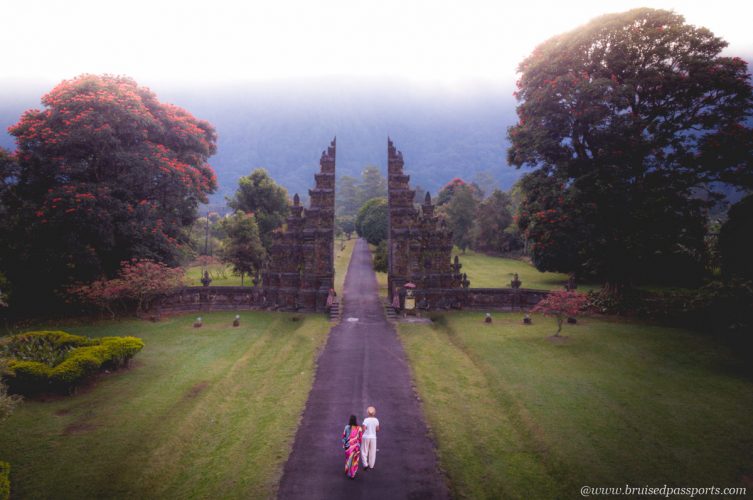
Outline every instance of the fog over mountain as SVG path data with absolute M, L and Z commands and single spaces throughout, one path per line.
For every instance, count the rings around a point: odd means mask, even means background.
M 162 102 L 171 102 L 212 123 L 219 133 L 218 153 L 209 160 L 217 172 L 220 187 L 212 199 L 212 206 L 222 205 L 224 198 L 235 190 L 238 178 L 262 166 L 292 194 L 298 191 L 304 198 L 312 185 L 321 152 L 337 135 L 337 174 L 357 176 L 366 165 L 377 165 L 386 176 L 386 142 L 389 135 L 403 153 L 411 183 L 435 192 L 454 176 L 472 180 L 477 172 L 489 172 L 502 188 L 508 188 L 522 173 L 506 166 L 506 128 L 516 121 L 511 87 L 480 84 L 460 87 L 435 87 L 388 82 L 344 81 L 332 78 L 317 81 L 208 85 L 138 83 L 150 86 Z M 16 85 L 0 87 L 3 97 L 0 101 L 0 146 L 14 149 L 13 139 L 6 132 L 7 127 L 17 121 L 24 110 L 41 106 L 40 97 L 55 85 Z

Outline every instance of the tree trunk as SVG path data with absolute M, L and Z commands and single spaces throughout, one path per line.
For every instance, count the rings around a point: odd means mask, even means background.
M 614 299 L 618 299 L 622 298 L 627 288 L 628 288 L 624 282 L 613 280 L 607 280 L 603 285 L 601 291 L 598 293 L 605 298 Z

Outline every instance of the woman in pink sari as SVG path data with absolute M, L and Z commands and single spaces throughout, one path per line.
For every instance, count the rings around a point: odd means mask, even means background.
M 345 426 L 342 437 L 343 446 L 345 450 L 346 459 L 345 468 L 345 473 L 350 479 L 354 479 L 360 462 L 360 451 L 363 431 L 362 427 L 358 425 L 356 415 L 351 415 L 348 425 Z

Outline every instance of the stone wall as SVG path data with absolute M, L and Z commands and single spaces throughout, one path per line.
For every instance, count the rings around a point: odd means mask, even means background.
M 464 309 L 485 311 L 504 310 L 528 310 L 548 294 L 547 290 L 500 288 L 452 288 L 450 289 L 438 289 L 416 290 L 417 304 L 420 309 L 439 310 Z M 157 302 L 152 312 L 157 315 L 182 312 L 225 311 L 286 308 L 269 303 L 260 287 L 218 286 L 198 286 L 183 288 Z M 401 305 L 405 299 L 401 296 Z M 296 289 L 292 289 L 288 292 L 293 293 Z
M 229 311 L 259 309 L 265 307 L 265 299 L 259 287 L 219 286 L 196 286 L 183 288 L 157 301 L 152 312 L 156 315 L 181 312 L 196 311 L 220 311 L 225 310 Z
M 505 311 L 516 310 L 527 310 L 531 308 L 547 295 L 550 291 L 546 290 L 503 288 L 430 288 L 428 289 L 416 289 L 414 292 L 417 308 L 423 310 L 445 310 L 458 309 L 481 310 L 501 310 Z M 399 300 L 403 308 L 405 291 L 403 291 Z

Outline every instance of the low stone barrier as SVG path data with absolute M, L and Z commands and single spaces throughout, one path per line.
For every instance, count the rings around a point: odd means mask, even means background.
M 511 311 L 516 310 L 528 310 L 549 294 L 549 290 L 502 288 L 455 288 L 451 289 L 415 289 L 416 305 L 421 310 L 445 310 L 458 309 Z M 155 315 L 194 311 L 216 311 L 266 309 L 295 310 L 280 304 L 268 302 L 262 287 L 218 286 L 196 286 L 182 288 L 156 302 L 151 313 Z M 404 297 L 401 295 L 401 308 L 404 304 Z
M 260 288 L 256 287 L 224 286 L 195 286 L 180 289 L 156 302 L 153 313 L 157 315 L 177 312 L 200 311 L 247 310 L 265 308 L 264 298 Z
M 424 310 L 441 310 L 460 309 L 483 310 L 501 310 L 506 311 L 530 309 L 551 292 L 547 290 L 516 288 L 453 288 L 451 289 L 416 289 L 414 293 L 416 297 L 416 308 Z M 404 294 L 401 292 L 401 308 L 404 304 Z

